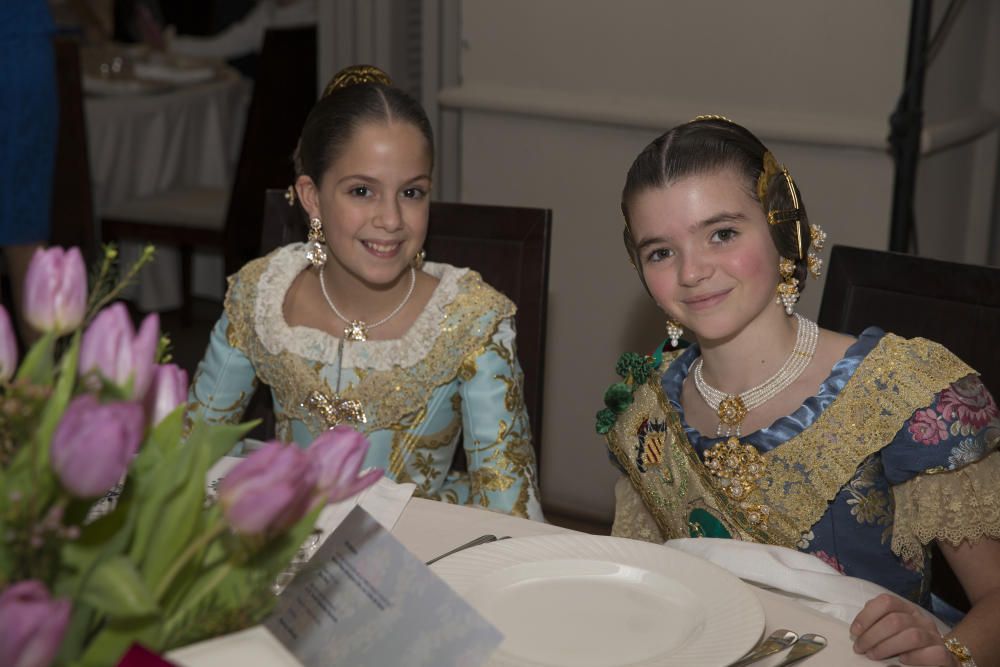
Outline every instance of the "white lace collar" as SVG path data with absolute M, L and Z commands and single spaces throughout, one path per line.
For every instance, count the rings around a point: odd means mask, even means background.
M 283 303 L 293 281 L 307 266 L 304 243 L 296 243 L 279 248 L 271 257 L 257 284 L 254 312 L 254 327 L 259 338 L 269 353 L 275 355 L 285 352 L 330 365 L 337 363 L 337 349 L 340 339 L 320 330 L 303 326 L 289 326 L 283 317 Z M 396 365 L 406 368 L 414 365 L 425 357 L 441 332 L 440 325 L 445 316 L 445 309 L 459 293 L 459 280 L 469 270 L 440 263 L 426 262 L 423 271 L 440 280 L 426 306 L 406 333 L 399 339 L 357 342 L 345 340 L 343 367 L 388 370 Z

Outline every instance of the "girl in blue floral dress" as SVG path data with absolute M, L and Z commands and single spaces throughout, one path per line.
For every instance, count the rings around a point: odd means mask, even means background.
M 905 665 L 966 665 L 1000 664 L 1000 640 L 993 629 L 1000 616 L 1000 410 L 973 370 L 941 346 L 923 339 L 906 340 L 871 327 L 856 339 L 822 329 L 793 311 L 807 275 L 819 273 L 824 231 L 809 223 L 801 195 L 790 174 L 750 131 L 721 117 L 701 117 L 665 133 L 640 154 L 629 171 L 622 199 L 625 244 L 643 285 L 667 316 L 670 343 L 651 356 L 624 354 L 616 369 L 623 379 L 608 391 L 597 425 L 623 475 L 616 487 L 615 534 L 654 541 L 699 535 L 736 538 L 797 549 L 817 556 L 839 571 L 876 582 L 902 596 L 881 595 L 869 602 L 852 624 L 856 650 L 878 660 L 897 655 Z M 928 546 L 938 544 L 973 603 L 970 611 L 945 639 L 917 605 L 930 606 Z M 696 342 L 682 351 L 677 345 L 684 328 Z

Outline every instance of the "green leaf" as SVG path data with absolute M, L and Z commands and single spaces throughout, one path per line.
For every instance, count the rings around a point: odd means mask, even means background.
M 156 619 L 137 621 L 128 621 L 106 625 L 94 637 L 77 663 L 77 667 L 106 667 L 117 664 L 124 653 L 134 643 L 140 643 L 154 651 L 160 651 L 162 647 L 163 622 Z
M 155 616 L 159 613 L 159 609 L 146 583 L 141 577 L 132 562 L 124 556 L 115 556 L 101 561 L 85 583 L 80 596 L 81 600 L 112 620 L 141 619 Z
M 170 425 L 166 426 L 164 433 L 155 435 L 154 442 L 160 442 L 159 446 L 149 447 L 148 458 L 161 457 L 155 468 L 150 468 L 145 460 L 136 467 L 137 503 L 137 524 L 136 537 L 131 554 L 154 591 L 176 557 L 205 525 L 201 520 L 205 496 L 206 476 L 211 465 L 233 447 L 254 425 L 207 424 L 200 420 L 193 428 L 191 435 L 183 446 L 172 448 L 156 438 L 169 436 Z
M 37 455 L 34 462 L 36 471 L 48 470 L 49 458 L 49 452 L 52 436 L 71 398 L 75 382 L 80 346 L 81 335 L 78 330 L 74 335 L 70 345 L 61 359 L 58 378 L 49 399 L 41 415 L 35 436 L 35 444 L 37 448 Z
M 57 336 L 51 332 L 43 335 L 30 349 L 21 364 L 15 378 L 15 382 L 26 382 L 38 385 L 47 385 L 52 383 L 54 368 L 54 346 Z

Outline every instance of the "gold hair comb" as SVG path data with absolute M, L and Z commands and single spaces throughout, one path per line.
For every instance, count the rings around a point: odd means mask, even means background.
M 337 90 L 355 85 L 373 83 L 389 86 L 393 85 L 391 79 L 386 73 L 377 67 L 369 65 L 354 65 L 343 69 L 336 73 L 324 90 L 321 98 L 326 96 Z

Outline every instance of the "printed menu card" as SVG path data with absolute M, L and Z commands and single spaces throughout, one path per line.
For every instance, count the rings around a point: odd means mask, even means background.
M 502 634 L 360 507 L 354 508 L 279 597 L 277 608 L 264 624 L 305 667 L 386 665 L 479 667 L 502 641 Z

